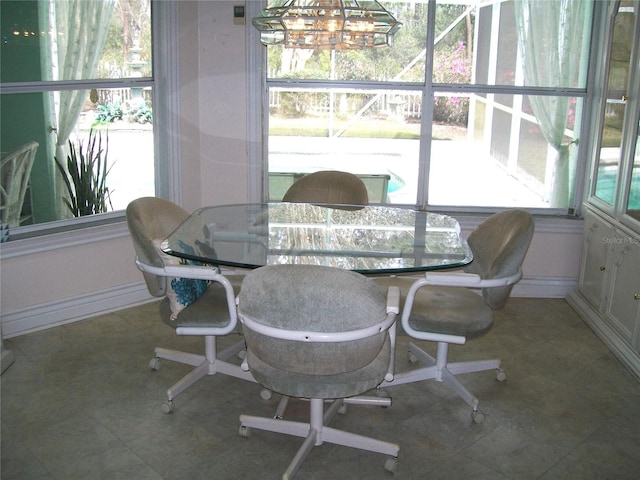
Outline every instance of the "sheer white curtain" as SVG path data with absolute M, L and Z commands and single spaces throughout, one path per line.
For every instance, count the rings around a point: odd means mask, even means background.
M 589 31 L 593 7 L 592 0 L 516 0 L 515 5 L 518 46 L 523 66 L 525 85 L 529 86 L 556 87 L 577 87 L 583 57 L 588 53 L 584 51 L 585 39 L 583 35 Z M 549 200 L 552 207 L 568 207 L 571 199 L 574 169 L 570 165 L 570 142 L 563 143 L 564 134 L 570 109 L 571 97 L 537 95 L 528 97 L 533 111 L 539 123 L 541 130 L 553 153 L 554 158 Z
M 116 0 L 40 0 L 39 10 L 41 30 L 50 33 L 42 39 L 47 43 L 42 49 L 41 62 L 43 79 L 52 81 L 89 79 L 94 77 L 104 46 Z M 88 94 L 88 90 L 65 90 L 52 93 L 44 100 L 51 132 L 57 136 L 50 143 L 55 145 L 54 156 L 65 163 L 67 154 L 67 142 L 80 114 Z M 52 165 L 53 184 L 56 170 Z
M 116 0 L 46 0 L 41 3 L 41 18 L 48 26 L 50 43 L 42 63 L 45 68 L 42 76 L 47 80 L 79 80 L 93 78 L 103 50 Z M 55 102 L 55 115 L 57 134 L 57 153 L 65 146 L 88 95 L 88 90 L 66 90 L 58 93 Z
M 86 79 L 94 76 L 103 49 L 116 0 L 56 0 L 54 5 L 55 9 L 55 23 L 56 31 L 64 34 L 57 37 L 58 80 L 79 79 Z M 87 90 L 68 90 L 60 92 L 58 108 L 58 137 L 57 146 L 65 145 L 81 111 L 88 94 Z

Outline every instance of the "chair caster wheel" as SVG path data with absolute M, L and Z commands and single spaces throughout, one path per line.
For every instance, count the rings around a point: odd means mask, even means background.
M 497 373 L 496 378 L 499 382 L 501 382 L 505 381 L 507 377 L 505 372 L 503 370 L 499 369 Z
M 390 457 L 385 461 L 384 468 L 391 473 L 394 474 L 396 473 L 399 465 L 399 463 L 398 459 L 394 457 Z
M 485 419 L 485 414 L 482 412 L 478 410 L 473 410 L 471 414 L 472 419 L 474 423 L 479 424 L 483 423 Z
M 162 364 L 161 363 L 160 359 L 156 357 L 155 357 L 151 359 L 149 363 L 149 367 L 153 370 L 156 371 L 160 370 Z
M 239 435 L 244 438 L 249 438 L 251 434 L 251 429 L 248 427 L 244 426 L 240 426 L 239 431 Z
M 272 392 L 270 390 L 266 389 L 261 389 L 259 394 L 261 399 L 266 400 L 270 400 L 272 396 Z
M 162 403 L 161 405 L 161 409 L 163 413 L 168 414 L 172 412 L 173 410 L 173 402 L 170 400 L 167 401 Z

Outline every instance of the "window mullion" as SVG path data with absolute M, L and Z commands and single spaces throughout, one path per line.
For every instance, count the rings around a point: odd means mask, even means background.
M 248 201 L 252 203 L 266 201 L 268 186 L 268 168 L 269 94 L 266 55 L 266 48 L 260 44 L 258 31 L 253 28 L 246 28 L 246 34 L 247 56 L 246 60 L 247 72 L 257 72 L 248 76 L 246 85 L 247 93 L 246 117 L 247 121 L 247 155 L 249 168 L 247 169 Z M 246 6 L 246 18 L 253 18 L 264 6 L 264 2 L 249 2 Z
M 172 93 L 179 90 L 178 50 L 177 5 L 172 2 L 152 1 L 153 40 L 153 55 L 163 58 L 162 62 L 153 61 L 154 78 L 158 79 L 153 91 L 154 97 L 154 114 L 156 118 L 153 128 L 154 133 L 155 179 L 155 195 L 181 203 L 182 199 L 181 175 L 180 126 L 179 118 L 171 112 L 180 112 L 179 96 Z
M 422 106 L 421 127 L 418 166 L 417 204 L 418 208 L 426 208 L 428 201 L 428 191 L 431 157 L 432 125 L 434 101 L 433 66 L 433 59 L 435 34 L 436 0 L 430 0 L 428 5 L 426 36 L 425 73 L 425 84 L 422 97 Z
M 154 82 L 153 78 L 146 77 L 144 78 L 97 79 L 53 81 L 8 82 L 0 84 L 1 93 L 5 94 L 28 93 L 35 93 L 51 91 L 80 90 L 86 90 L 100 88 L 124 88 L 153 86 Z

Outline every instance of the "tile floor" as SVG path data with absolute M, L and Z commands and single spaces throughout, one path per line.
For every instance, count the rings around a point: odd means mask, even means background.
M 257 385 L 218 375 L 205 378 L 175 400 L 175 412 L 166 415 L 159 410 L 166 388 L 187 371 L 187 367 L 166 361 L 159 372 L 148 368 L 154 345 L 201 351 L 201 339 L 179 337 L 154 318 L 152 304 L 7 340 L 5 347 L 13 350 L 16 361 L 1 377 L 1 479 L 132 479 L 279 479 L 301 440 L 256 430 L 248 440 L 238 435 L 238 416 L 242 413 L 271 415 L 278 399 L 260 400 Z M 352 406 L 334 421 L 334 426 L 400 443 L 400 465 L 396 479 L 545 479 L 640 479 L 640 383 L 624 368 L 564 301 L 515 298 L 498 314 L 494 328 L 487 336 L 451 350 L 451 359 L 501 357 L 508 379 L 499 384 L 491 371 L 465 375 L 461 380 L 479 396 L 486 419 L 483 424 L 472 424 L 468 407 L 443 385 L 432 381 L 392 388 L 393 404 L 390 408 Z M 313 450 L 296 479 L 394 479 L 384 468 L 384 456 L 326 444 Z M 306 403 L 295 402 L 288 413 L 304 417 Z M 399 368 L 409 365 L 403 354 L 398 355 Z M 400 337 L 399 352 L 405 352 L 406 337 Z

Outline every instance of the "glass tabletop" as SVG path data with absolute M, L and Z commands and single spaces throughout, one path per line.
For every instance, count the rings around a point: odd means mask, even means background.
M 354 207 L 287 203 L 267 203 L 263 204 L 242 204 L 207 207 L 197 210 L 164 241 L 161 248 L 165 253 L 185 259 L 221 266 L 228 266 L 253 269 L 268 264 L 313 264 L 334 266 L 367 274 L 416 272 L 463 266 L 471 262 L 472 254 L 460 231 L 460 227 L 456 219 L 449 216 L 406 208 L 380 206 Z

